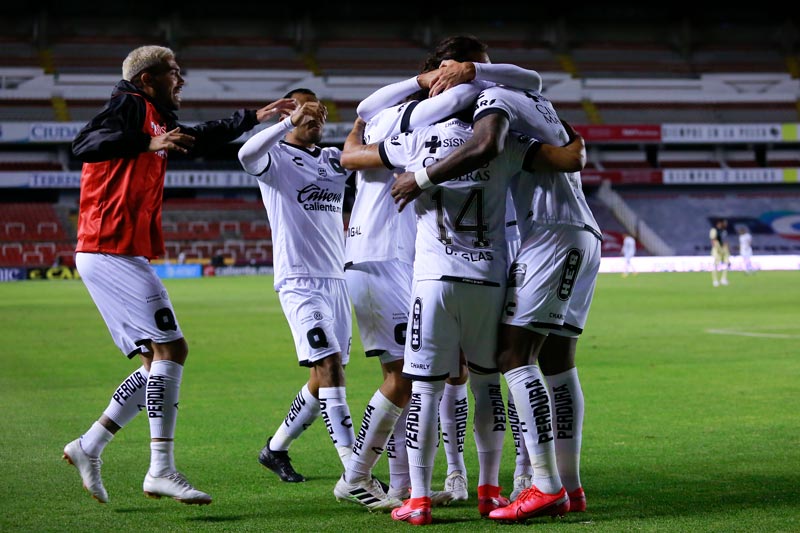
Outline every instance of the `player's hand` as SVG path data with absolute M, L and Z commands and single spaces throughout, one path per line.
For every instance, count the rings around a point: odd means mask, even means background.
M 327 119 L 327 108 L 320 102 L 306 102 L 293 111 L 290 117 L 292 124 L 296 127 L 300 126 L 312 121 L 316 121 L 323 125 Z
M 457 85 L 471 81 L 475 78 L 476 72 L 474 63 L 470 62 L 460 62 L 452 60 L 445 60 L 440 64 L 438 77 L 430 88 L 429 95 L 434 96 L 443 92 Z
M 438 79 L 440 75 L 440 69 L 435 69 L 430 71 L 422 73 L 417 76 L 417 82 L 421 88 L 430 88 Z
M 171 150 L 186 154 L 194 145 L 195 138 L 187 134 L 180 133 L 180 127 L 178 127 L 161 135 L 157 136 L 151 138 L 148 149 L 149 152 L 156 152 L 162 150 Z
M 580 135 L 566 120 L 562 119 L 560 119 L 560 121 L 562 125 L 565 129 L 571 142 L 573 140 Z
M 285 114 L 291 114 L 297 107 L 297 101 L 290 98 L 281 98 L 261 108 L 256 111 L 257 120 L 261 123 L 266 121 L 276 115 Z
M 420 189 L 417 183 L 413 172 L 406 172 L 399 174 L 394 174 L 395 181 L 391 189 L 391 194 L 394 200 L 395 204 L 398 204 L 398 211 L 402 212 L 405 207 L 422 193 L 422 189 Z

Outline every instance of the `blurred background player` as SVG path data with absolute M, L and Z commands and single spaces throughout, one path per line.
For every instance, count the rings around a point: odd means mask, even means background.
M 172 50 L 158 46 L 144 46 L 131 51 L 122 64 L 122 77 L 106 106 L 78 134 L 72 145 L 73 154 L 82 161 L 76 265 L 116 344 L 129 359 L 139 355 L 144 364 L 125 379 L 116 390 L 106 410 L 84 435 L 66 445 L 63 457 L 78 469 L 85 487 L 100 503 L 109 500 L 100 475 L 101 453 L 119 429 L 128 424 L 146 404 L 151 436 L 151 463 L 143 485 L 144 494 L 156 498 L 167 496 L 188 504 L 209 504 L 212 497 L 192 487 L 175 466 L 173 452 L 179 392 L 188 349 L 165 288 L 148 261 L 164 254 L 161 214 L 168 151 L 200 155 L 228 143 L 280 111 L 281 101 L 257 110 L 239 110 L 230 118 L 186 127 L 177 122 L 184 81 Z
M 730 251 L 728 242 L 727 220 L 719 218 L 709 232 L 709 236 L 711 243 L 711 254 L 713 259 L 712 274 L 712 283 L 715 288 L 720 285 L 728 285 L 727 273 L 730 268 Z M 721 273 L 718 280 L 718 272 L 722 272 Z
M 746 275 L 749 275 L 753 273 L 753 268 L 751 259 L 752 257 L 752 236 L 747 226 L 741 224 L 738 228 L 739 254 L 742 258 L 743 266 Z
M 622 275 L 623 277 L 627 277 L 631 273 L 637 274 L 632 262 L 636 252 L 636 239 L 631 235 L 627 233 L 624 236 L 622 246 L 622 251 L 624 259 L 624 271 Z
M 301 482 L 306 479 L 294 470 L 288 455 L 289 446 L 317 417 L 321 416 L 344 467 L 348 462 L 355 441 L 346 396 L 344 365 L 348 363 L 351 340 L 351 308 L 343 268 L 344 263 L 343 204 L 345 183 L 349 173 L 340 165 L 341 150 L 334 147 L 318 147 L 328 113 L 312 90 L 300 88 L 285 94 L 296 102 L 295 111 L 283 113 L 280 122 L 254 135 L 240 149 L 238 155 L 244 170 L 256 177 L 272 230 L 274 249 L 274 286 L 294 339 L 299 365 L 309 368 L 309 379 L 298 393 L 285 418 L 260 452 L 259 462 L 287 482 Z

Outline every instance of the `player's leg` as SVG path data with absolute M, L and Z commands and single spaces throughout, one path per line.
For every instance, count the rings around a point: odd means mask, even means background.
M 464 461 L 464 446 L 467 424 L 469 416 L 469 402 L 466 383 L 468 378 L 466 362 L 462 361 L 460 368 L 460 376 L 446 379 L 445 387 L 439 409 L 439 417 L 442 443 L 447 461 L 447 476 L 444 483 L 444 490 L 452 494 L 454 500 L 463 501 L 468 499 L 467 471 Z
M 399 497 L 388 497 L 372 475 L 372 471 L 387 445 L 410 397 L 411 389 L 411 382 L 401 376 L 403 362 L 402 359 L 385 364 L 385 381 L 369 401 L 362 419 L 362 424 L 356 437 L 351 456 L 344 473 L 334 489 L 334 494 L 338 499 L 350 501 L 364 506 L 370 509 L 391 509 L 402 505 Z M 401 492 L 400 496 L 408 496 Z
M 384 381 L 367 404 L 349 461 L 342 476 L 334 489 L 334 495 L 340 500 L 350 501 L 372 509 L 389 509 L 401 505 L 400 497 L 406 497 L 409 486 L 407 458 L 404 465 L 399 462 L 399 457 L 405 457 L 404 438 L 397 441 L 391 439 L 410 397 L 412 383 L 401 376 L 411 281 L 411 266 L 397 261 L 361 263 L 346 270 L 347 287 L 355 310 L 363 345 L 368 358 L 379 358 Z M 388 450 L 391 445 L 390 479 L 397 495 L 390 498 L 371 474 L 384 449 Z M 399 477 L 393 472 L 397 467 L 402 471 Z
M 533 469 L 532 487 L 521 492 L 513 505 L 490 512 L 490 518 L 504 520 L 517 520 L 542 515 L 562 515 L 568 510 L 568 497 L 561 483 L 556 460 L 549 391 L 536 361 L 549 332 L 562 326 L 570 297 L 580 273 L 587 246 L 592 246 L 581 233 L 591 236 L 590 232 L 580 232 L 576 229 L 546 228 L 539 227 L 533 230 L 521 247 L 511 271 L 515 274 L 511 279 L 498 342 L 498 367 L 503 373 L 515 404 Z
M 570 512 L 581 512 L 586 510 L 586 500 L 580 477 L 580 465 L 584 408 L 584 397 L 577 369 L 575 365 L 575 353 L 578 338 L 562 336 L 550 333 L 539 355 L 539 364 L 545 376 L 551 395 L 556 455 L 559 473 L 563 484 L 570 498 Z
M 473 430 L 479 466 L 477 490 L 479 512 L 483 517 L 498 508 L 508 505 L 510 500 L 500 495 L 499 473 L 506 427 L 506 413 L 495 355 L 496 351 L 498 326 L 505 297 L 505 287 L 465 286 L 460 289 L 459 323 L 461 327 L 460 342 L 469 367 L 469 381 L 474 400 Z
M 143 492 L 149 497 L 157 499 L 166 496 L 186 504 L 211 504 L 211 496 L 194 488 L 177 469 L 174 460 L 174 439 L 177 420 L 179 396 L 184 366 L 188 353 L 188 345 L 182 337 L 168 342 L 152 342 L 153 360 L 150 366 L 150 375 L 146 386 L 147 410 L 151 436 L 151 457 L 150 466 L 143 484 Z M 170 318 L 165 311 L 162 315 L 162 323 L 171 328 L 170 321 L 177 328 L 173 314 Z
M 403 375 L 413 381 L 412 392 L 406 424 L 406 445 L 409 461 L 411 484 L 411 496 L 403 506 L 392 511 L 393 519 L 420 525 L 431 523 L 431 481 L 439 434 L 438 430 L 439 408 L 447 377 L 459 375 L 459 326 L 450 314 L 446 311 L 445 304 L 452 295 L 452 283 L 429 280 L 417 281 L 413 284 L 411 311 L 405 349 Z
M 520 493 L 531 486 L 532 480 L 533 470 L 521 430 L 521 425 L 512 394 L 508 394 L 507 403 L 508 409 L 507 413 L 508 425 L 511 431 L 515 449 L 515 466 L 512 492 L 509 497 L 510 501 L 515 501 Z
M 290 446 L 320 415 L 319 399 L 310 391 L 312 387 L 316 393 L 319 384 L 312 382 L 313 376 L 310 375 L 309 380 L 296 395 L 283 421 L 271 437 L 268 437 L 266 444 L 259 453 L 259 462 L 264 466 L 277 474 L 285 482 L 304 482 L 306 478 L 294 470 L 288 452 Z

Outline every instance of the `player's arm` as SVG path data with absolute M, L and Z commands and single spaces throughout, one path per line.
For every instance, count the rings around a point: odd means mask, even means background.
M 438 75 L 438 70 L 435 70 L 420 74 L 411 78 L 385 86 L 375 91 L 360 102 L 357 108 L 357 115 L 365 121 L 368 121 L 375 117 L 380 111 L 398 104 L 415 93 L 423 89 L 428 89 L 432 83 L 434 83 Z
M 418 196 L 424 189 L 465 174 L 485 165 L 502 152 L 509 129 L 509 120 L 503 113 L 491 113 L 476 121 L 473 126 L 473 136 L 465 143 L 460 146 L 447 157 L 426 168 L 413 173 L 406 172 L 395 176 L 396 180 L 391 189 L 391 193 L 400 211 L 410 202 Z
M 379 144 L 364 144 L 364 132 L 366 123 L 361 118 L 357 118 L 351 131 L 348 135 L 345 141 L 341 157 L 341 162 L 342 166 L 350 170 L 360 170 L 368 168 L 380 168 L 384 165 L 379 152 Z
M 269 151 L 277 142 L 298 125 L 309 120 L 317 120 L 324 122 L 326 114 L 324 106 L 318 102 L 306 102 L 301 107 L 294 106 L 294 110 L 288 115 L 289 106 L 283 109 L 284 116 L 281 121 L 259 132 L 246 141 L 238 151 L 238 158 L 245 171 L 254 175 L 260 175 L 268 169 L 271 162 Z
M 441 63 L 438 77 L 429 90 L 432 97 L 457 85 L 474 80 L 494 83 L 522 89 L 530 89 L 540 92 L 542 85 L 542 79 L 540 74 L 536 71 L 524 69 L 512 64 L 500 64 L 465 62 L 460 62 L 452 60 L 446 60 Z
M 107 161 L 112 159 L 134 157 L 141 153 L 148 151 L 150 141 L 152 137 L 142 130 L 145 114 L 144 103 L 142 99 L 135 96 L 123 94 L 110 100 L 97 116 L 82 128 L 73 141 L 71 147 L 72 151 L 76 158 L 84 162 L 92 162 Z
M 565 172 L 580 172 L 586 165 L 586 151 L 585 142 L 581 135 L 562 119 L 562 123 L 570 136 L 570 142 L 563 146 L 556 146 L 537 142 L 530 147 L 525 157 L 522 169 L 531 172 L 538 170 L 551 170 Z

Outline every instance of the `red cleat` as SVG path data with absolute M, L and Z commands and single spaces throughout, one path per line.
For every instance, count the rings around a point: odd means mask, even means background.
M 529 518 L 544 516 L 564 516 L 569 510 L 569 498 L 563 486 L 559 493 L 551 494 L 542 493 L 535 485 L 520 494 L 517 500 L 508 506 L 499 508 L 489 513 L 489 518 L 494 520 L 517 521 L 523 521 Z
M 488 516 L 490 512 L 509 505 L 510 501 L 506 498 L 500 495 L 500 487 L 486 484 L 478 487 L 478 509 L 481 516 Z
M 428 497 L 422 497 L 420 498 L 410 498 L 405 501 L 402 506 L 392 510 L 391 515 L 394 520 L 401 521 L 405 521 L 413 525 L 426 525 L 432 523 L 431 510 L 431 499 Z
M 581 486 L 575 490 L 568 493 L 569 501 L 570 505 L 569 512 L 586 512 L 586 496 Z

